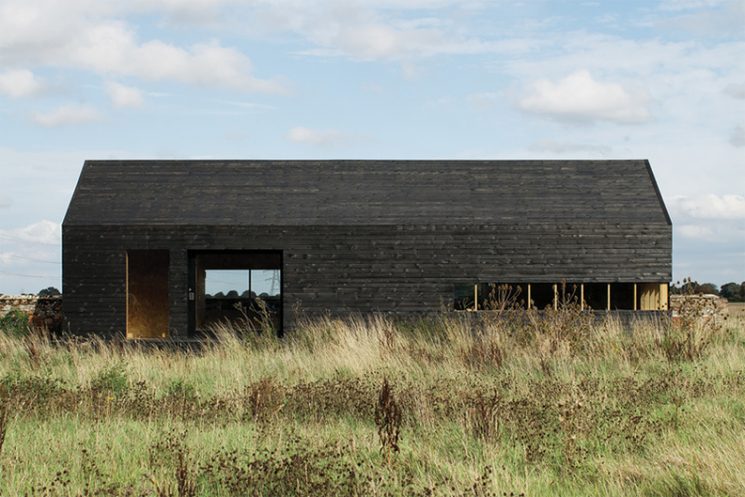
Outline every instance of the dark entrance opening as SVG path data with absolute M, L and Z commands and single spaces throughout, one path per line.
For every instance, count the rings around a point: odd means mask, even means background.
M 282 267 L 282 251 L 230 251 L 189 251 L 189 328 L 191 334 L 212 334 L 216 328 L 223 326 L 230 327 L 239 331 L 258 330 L 264 331 L 269 328 L 281 336 L 283 330 Z

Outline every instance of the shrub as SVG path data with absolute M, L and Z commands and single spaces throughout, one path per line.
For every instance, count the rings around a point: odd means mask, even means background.
M 379 394 L 375 412 L 375 421 L 381 445 L 381 451 L 386 455 L 386 459 L 390 462 L 393 454 L 399 452 L 399 440 L 402 421 L 402 412 L 387 378 L 385 378 Z
M 502 407 L 501 402 L 501 398 L 497 392 L 490 396 L 484 395 L 480 391 L 465 409 L 465 423 L 472 436 L 483 441 L 495 441 L 499 435 L 500 427 L 499 411 Z
M 50 297 L 59 296 L 62 294 L 61 293 L 57 288 L 53 287 L 48 287 L 44 289 L 43 289 L 38 292 L 38 296 L 41 297 Z
M 32 375 L 26 376 L 17 371 L 11 371 L 4 376 L 0 381 L 0 400 L 4 402 L 8 401 L 12 401 L 18 404 L 28 404 L 43 403 L 64 391 L 64 386 L 61 380 L 47 375 Z
M 124 365 L 120 363 L 103 369 L 91 380 L 91 391 L 101 393 L 109 393 L 116 397 L 122 396 L 128 391 L 129 384 Z
M 255 421 L 260 422 L 264 422 L 274 419 L 283 407 L 285 400 L 285 393 L 282 387 L 270 378 L 263 378 L 258 381 L 246 387 L 244 401 L 245 412 Z
M 7 403 L 3 402 L 0 406 L 0 454 L 1 456 L 7 430 L 8 420 L 8 408 Z
M 175 485 L 168 483 L 160 483 L 152 478 L 152 482 L 155 487 L 157 497 L 196 497 L 197 493 L 196 473 L 191 452 L 184 442 L 187 432 L 167 432 L 164 437 L 150 448 L 150 466 L 166 466 L 172 463 Z
M 194 385 L 180 378 L 178 379 L 173 379 L 167 386 L 165 392 L 166 397 L 181 399 L 188 401 L 196 401 L 198 396 Z
M 12 309 L 3 316 L 0 320 L 0 331 L 1 331 L 10 336 L 19 337 L 28 335 L 30 331 L 29 318 L 25 313 L 17 309 Z

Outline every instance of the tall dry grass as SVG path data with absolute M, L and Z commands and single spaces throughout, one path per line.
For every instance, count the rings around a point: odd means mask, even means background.
M 717 323 L 693 320 L 676 326 L 666 319 L 639 320 L 626 327 L 616 317 L 587 314 L 568 303 L 557 311 L 452 313 L 402 321 L 383 315 L 308 318 L 282 339 L 224 325 L 215 330 L 217 339 L 196 351 L 141 346 L 97 339 L 59 341 L 38 330 L 22 335 L 0 333 L 0 399 L 6 418 L 0 464 L 0 495 L 503 495 L 733 495 L 744 494 L 742 449 L 745 439 L 745 325 L 740 319 Z

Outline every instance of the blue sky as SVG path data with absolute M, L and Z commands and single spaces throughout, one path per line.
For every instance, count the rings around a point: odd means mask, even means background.
M 60 225 L 83 161 L 96 158 L 443 158 L 462 159 L 545 158 L 649 158 L 674 222 L 674 280 L 687 276 L 717 283 L 745 280 L 745 0 L 578 1 L 394 0 L 128 0 L 0 0 L 0 293 L 35 292 L 46 286 L 60 286 Z

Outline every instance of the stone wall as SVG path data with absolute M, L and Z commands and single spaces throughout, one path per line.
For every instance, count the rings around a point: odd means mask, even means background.
M 682 307 L 687 307 L 689 311 L 693 311 L 703 316 L 711 316 L 709 315 L 721 316 L 727 314 L 727 299 L 721 297 L 717 295 L 705 294 L 697 294 L 693 295 L 670 295 L 670 308 L 673 312 L 673 316 L 679 315 Z
M 62 296 L 42 297 L 31 295 L 27 295 L 9 296 L 0 294 L 0 317 L 4 316 L 13 310 L 19 310 L 28 316 L 30 325 L 37 327 L 44 327 L 52 331 L 59 331 L 62 326 Z

